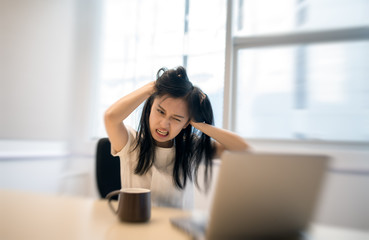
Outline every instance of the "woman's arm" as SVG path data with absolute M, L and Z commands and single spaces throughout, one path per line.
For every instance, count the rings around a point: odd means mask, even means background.
M 243 138 L 236 134 L 230 131 L 224 129 L 218 128 L 209 124 L 196 122 L 191 121 L 190 124 L 194 127 L 215 140 L 216 140 L 215 147 L 216 145 L 216 156 L 214 157 L 220 157 L 221 153 L 225 150 L 240 151 L 248 150 L 250 148 L 249 146 Z
M 107 109 L 104 116 L 105 127 L 110 141 L 114 150 L 118 152 L 127 144 L 128 138 L 128 132 L 123 122 L 138 106 L 152 94 L 154 93 L 155 86 L 155 82 L 151 82 L 123 97 L 116 102 Z

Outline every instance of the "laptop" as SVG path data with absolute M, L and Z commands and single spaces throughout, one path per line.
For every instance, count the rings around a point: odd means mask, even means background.
M 268 153 L 236 152 L 225 151 L 221 157 L 221 163 L 210 210 L 207 215 L 195 214 L 187 218 L 171 218 L 171 224 L 187 232 L 195 239 L 296 239 L 307 239 L 305 231 L 312 219 L 329 160 L 328 156 L 293 154 Z

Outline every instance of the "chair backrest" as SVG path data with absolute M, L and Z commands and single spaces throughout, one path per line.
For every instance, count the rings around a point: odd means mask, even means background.
M 115 190 L 121 189 L 120 166 L 120 162 L 119 157 L 115 157 L 111 155 L 111 144 L 108 138 L 100 138 L 97 144 L 96 151 L 96 165 L 95 170 L 97 183 L 97 187 L 101 198 L 105 198 L 107 194 Z

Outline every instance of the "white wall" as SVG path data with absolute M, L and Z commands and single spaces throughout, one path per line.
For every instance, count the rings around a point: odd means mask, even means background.
M 78 135 L 86 132 L 78 129 L 83 129 L 87 122 L 92 91 L 92 84 L 95 78 L 98 47 L 98 34 L 100 30 L 99 9 L 101 5 L 100 0 L 0 0 L 0 40 L 0 78 L 1 82 L 0 99 L 0 139 L 58 140 L 63 141 L 83 137 Z
M 34 139 L 61 140 L 66 138 L 68 133 L 67 128 L 69 113 L 70 86 L 73 73 L 72 65 L 73 61 L 75 9 L 73 0 L 58 1 L 36 0 L 29 1 L 15 0 L 0 0 L 0 21 L 3 25 L 0 30 L 1 42 L 0 48 L 1 82 L 1 119 L 0 138 L 11 139 Z

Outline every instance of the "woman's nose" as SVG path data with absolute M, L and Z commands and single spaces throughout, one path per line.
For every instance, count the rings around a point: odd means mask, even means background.
M 162 120 L 160 122 L 161 127 L 166 128 L 170 127 L 169 126 L 169 119 L 165 118 L 162 118 Z

